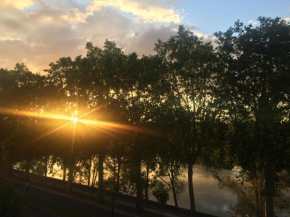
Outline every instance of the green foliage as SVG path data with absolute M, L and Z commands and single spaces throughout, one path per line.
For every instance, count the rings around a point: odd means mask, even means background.
M 221 79 L 222 87 L 220 92 L 225 102 L 228 113 L 229 120 L 233 126 L 230 132 L 230 137 L 231 143 L 229 149 L 230 157 L 256 178 L 261 173 L 265 183 L 261 193 L 265 202 L 265 216 L 274 216 L 274 197 L 279 190 L 277 187 L 279 184 L 279 173 L 289 168 L 288 160 L 290 151 L 289 134 L 289 104 L 290 90 L 289 86 L 290 78 L 289 70 L 290 64 L 290 58 L 289 54 L 290 44 L 290 26 L 283 20 L 279 18 L 274 18 L 258 17 L 259 25 L 255 26 L 245 26 L 240 21 L 236 22 L 234 27 L 229 28 L 224 34 L 220 32 L 215 35 L 218 37 L 218 45 L 217 49 L 221 64 L 223 69 Z
M 166 188 L 164 184 L 161 182 L 157 182 L 156 186 L 155 187 L 152 192 L 153 192 L 153 196 L 156 198 L 158 202 L 166 204 L 169 199 L 169 188 Z
M 23 196 L 14 186 L 12 182 L 4 176 L 0 174 L 0 210 L 1 216 L 6 217 L 16 217 L 20 216 L 22 210 Z
M 166 69 L 162 78 L 167 87 L 167 93 L 163 96 L 164 100 L 169 107 L 168 110 L 169 115 L 167 124 L 172 124 L 169 136 L 169 143 L 178 144 L 177 153 L 182 157 L 177 160 L 177 163 L 186 165 L 189 171 L 190 175 L 188 175 L 191 215 L 194 215 L 195 207 L 195 201 L 193 188 L 192 173 L 193 165 L 198 163 L 212 165 L 216 165 L 224 155 L 223 148 L 225 143 L 226 127 L 224 127 L 222 110 L 220 109 L 221 99 L 217 93 L 218 79 L 217 81 L 218 73 L 217 67 L 218 59 L 211 43 L 207 43 L 182 26 L 180 26 L 176 35 L 171 37 L 169 40 L 164 42 L 159 40 L 155 48 Z M 172 150 L 169 155 L 176 154 Z
M 123 170 L 122 175 L 120 179 L 120 192 L 124 193 L 125 194 L 132 195 L 136 196 L 136 192 L 137 192 L 135 179 L 134 167 L 132 166 L 127 165 Z

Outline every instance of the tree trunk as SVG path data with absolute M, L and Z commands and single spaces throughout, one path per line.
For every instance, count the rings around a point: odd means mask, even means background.
M 103 193 L 103 164 L 105 159 L 105 155 L 103 146 L 100 147 L 99 158 L 98 171 L 99 175 L 98 184 L 98 191 L 99 201 L 102 202 L 103 202 L 104 198 Z
M 195 208 L 195 200 L 194 196 L 193 181 L 193 165 L 194 164 L 190 163 L 188 165 L 188 181 L 189 193 L 190 203 L 191 217 L 193 217 L 195 214 L 196 209 Z
M 93 171 L 93 175 L 92 180 L 91 187 L 94 187 L 96 183 L 98 172 L 97 174 L 97 170 L 98 164 L 97 167 L 95 163 Z
M 149 186 L 149 167 L 150 166 L 146 165 L 146 182 L 145 195 L 145 199 L 148 200 L 148 194 L 149 188 L 148 190 Z
M 264 85 L 263 87 L 263 92 L 261 98 L 261 110 L 262 122 L 261 120 L 262 125 L 261 129 L 262 141 L 262 146 L 264 150 L 264 178 L 265 184 L 264 188 L 265 202 L 265 217 L 274 217 L 274 209 L 273 198 L 275 194 L 274 180 L 275 170 L 275 169 L 272 150 L 272 144 L 270 144 L 268 137 L 269 132 L 267 119 L 268 115 L 268 102 L 266 98 L 266 89 Z
M 48 161 L 49 157 L 47 155 L 44 160 L 45 161 L 44 164 L 45 162 L 44 171 L 44 175 L 45 179 L 44 180 L 44 184 L 47 185 L 47 180 L 48 166 Z
M 27 157 L 25 164 L 25 182 L 29 182 L 30 180 L 29 173 L 31 160 L 28 158 Z
M 271 164 L 270 160 L 266 160 L 267 162 L 265 170 L 265 175 L 264 173 L 265 179 L 265 191 L 264 189 L 265 197 L 265 217 L 274 217 L 274 208 L 273 199 L 275 192 L 274 185 L 272 164 Z
M 65 183 L 66 179 L 66 172 L 67 168 L 65 163 L 63 163 L 63 179 L 62 179 Z
M 254 187 L 255 191 L 254 189 L 255 193 L 256 203 L 258 207 L 259 208 L 260 208 L 259 197 L 258 187 L 257 184 L 258 186 L 257 181 L 252 181 L 252 183 Z
M 117 174 L 116 190 L 116 194 L 118 195 L 120 187 L 120 176 L 121 162 L 121 157 L 118 157 L 117 160 L 118 165 Z
M 136 163 L 136 184 L 137 192 L 136 205 L 136 209 L 138 213 L 142 213 L 143 211 L 143 201 L 142 196 L 143 198 L 142 191 L 142 187 L 141 170 L 141 160 L 137 160 Z
M 273 201 L 273 197 L 269 195 L 266 195 L 265 198 L 265 217 L 274 217 Z
M 92 158 L 91 156 L 90 159 L 88 160 L 90 160 L 89 164 L 88 173 L 88 181 L 87 185 L 90 186 L 91 172 Z
M 67 189 L 68 193 L 71 193 L 73 188 L 72 186 L 73 182 L 74 167 L 74 163 L 73 146 L 70 154 L 69 162 L 69 166 L 68 170 L 69 168 L 68 180 L 68 184 Z
M 171 172 L 171 178 L 170 178 L 172 189 L 173 196 L 175 205 L 175 207 L 178 207 L 178 204 L 176 192 L 174 179 L 175 177 L 174 176 L 174 172 L 173 171 L 169 171 Z
M 73 165 L 72 160 L 70 160 L 71 162 L 69 164 L 69 168 L 68 179 L 68 183 L 67 190 L 70 194 L 72 191 L 73 176 Z
M 46 178 L 47 177 L 48 169 L 48 161 L 49 157 L 45 157 L 45 163 L 44 161 L 45 165 L 44 168 L 45 166 L 44 171 L 44 177 Z M 46 180 L 46 179 L 45 178 L 45 180 Z

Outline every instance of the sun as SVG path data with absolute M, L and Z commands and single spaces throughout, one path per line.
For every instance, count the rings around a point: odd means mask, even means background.
M 71 122 L 74 122 L 75 125 L 78 121 L 78 116 L 77 118 L 78 113 L 76 110 L 73 115 L 71 117 Z
M 72 121 L 76 124 L 78 122 L 78 118 L 74 117 L 73 119 L 72 117 Z

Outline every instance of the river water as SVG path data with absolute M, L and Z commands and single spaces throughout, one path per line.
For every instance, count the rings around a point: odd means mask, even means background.
M 207 171 L 204 167 L 196 165 L 193 168 L 193 182 L 195 197 L 196 210 L 200 212 L 206 213 L 222 217 L 226 216 L 230 216 L 228 213 L 229 207 L 230 205 L 234 206 L 236 203 L 236 196 L 227 190 L 219 189 L 218 185 L 218 181 L 212 176 L 211 172 Z M 179 207 L 190 209 L 189 200 L 188 187 L 179 197 L 178 202 Z M 219 176 L 230 176 L 234 178 L 239 173 L 235 171 L 222 169 L 218 173 Z M 170 195 L 170 200 L 167 204 L 174 205 L 174 201 L 172 195 Z M 185 169 L 184 174 L 184 180 L 187 184 L 187 172 Z

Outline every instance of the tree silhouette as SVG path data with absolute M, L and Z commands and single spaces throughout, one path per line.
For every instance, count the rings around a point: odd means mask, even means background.
M 235 25 L 224 33 L 220 32 L 216 34 L 219 40 L 218 52 L 224 63 L 224 89 L 225 99 L 228 104 L 228 113 L 231 118 L 234 129 L 232 139 L 232 152 L 237 159 L 239 163 L 245 170 L 248 170 L 255 174 L 263 173 L 263 178 L 265 183 L 263 193 L 265 204 L 265 216 L 274 216 L 274 211 L 273 198 L 276 193 L 277 174 L 287 168 L 288 166 L 285 160 L 289 157 L 289 144 L 287 129 L 289 122 L 289 84 L 290 78 L 288 70 L 289 66 L 289 54 L 290 38 L 289 34 L 290 28 L 288 24 L 279 18 L 269 18 L 261 17 L 257 20 L 261 23 L 255 27 L 251 25 L 244 27 L 242 23 L 238 21 Z

